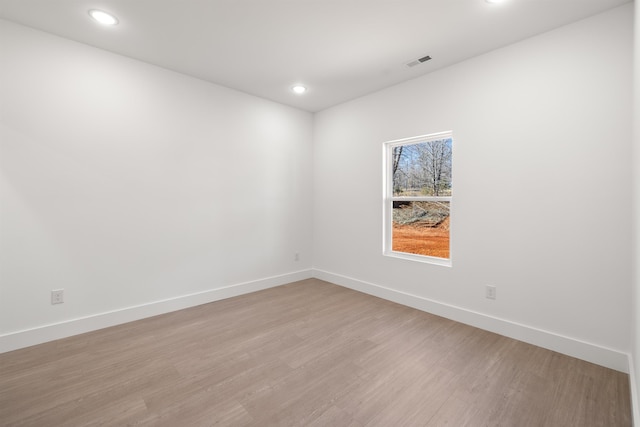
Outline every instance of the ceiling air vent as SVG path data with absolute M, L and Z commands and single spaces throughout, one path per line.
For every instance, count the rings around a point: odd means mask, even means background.
M 410 62 L 406 64 L 409 67 L 413 67 L 430 60 L 432 59 L 431 57 L 427 55 L 416 60 Z

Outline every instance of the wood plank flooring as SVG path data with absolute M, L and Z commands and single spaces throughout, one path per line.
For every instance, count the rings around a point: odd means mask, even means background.
M 631 426 L 628 375 L 314 279 L 308 280 L 89 333 L 0 355 L 0 426 L 91 426 L 95 425 L 212 426 L 507 426 L 511 427 L 542 426 Z

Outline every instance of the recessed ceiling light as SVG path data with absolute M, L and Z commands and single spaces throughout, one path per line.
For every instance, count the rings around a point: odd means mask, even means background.
M 505 0 L 484 0 L 488 3 L 492 4 L 496 4 L 505 2 Z
M 93 9 L 89 11 L 89 15 L 95 20 L 100 23 L 104 25 L 116 25 L 118 22 L 117 18 L 110 14 L 100 10 Z
M 308 89 L 304 86 L 300 85 L 296 85 L 292 87 L 292 91 L 296 93 L 297 94 L 302 94 L 306 92 L 307 90 Z

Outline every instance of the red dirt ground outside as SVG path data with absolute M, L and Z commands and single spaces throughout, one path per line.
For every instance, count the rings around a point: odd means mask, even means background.
M 405 225 L 393 224 L 392 237 L 392 249 L 393 251 L 437 257 L 449 259 L 450 247 L 449 218 L 437 227 L 428 227 L 417 225 Z

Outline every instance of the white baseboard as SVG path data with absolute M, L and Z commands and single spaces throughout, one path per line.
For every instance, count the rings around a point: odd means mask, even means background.
M 11 351 L 112 326 L 212 302 L 281 285 L 310 278 L 312 277 L 312 269 L 304 270 L 223 287 L 140 305 L 97 314 L 11 333 L 0 335 L 0 353 Z
M 625 353 L 525 325 L 395 290 L 349 277 L 315 269 L 309 269 L 272 277 L 232 285 L 201 292 L 116 310 L 6 334 L 0 336 L 0 353 L 6 352 L 26 347 L 137 320 L 236 296 L 269 288 L 313 277 L 414 308 L 558 352 L 620 371 L 628 373 L 633 367 L 631 358 Z M 637 400 L 637 391 L 634 386 L 631 391 L 634 395 L 634 415 L 638 415 Z M 631 381 L 633 387 L 633 376 Z
M 313 277 L 417 309 L 479 328 L 567 355 L 626 373 L 629 371 L 629 359 L 626 353 L 551 332 L 455 306 L 418 296 L 402 292 L 371 283 L 321 270 L 313 269 Z

